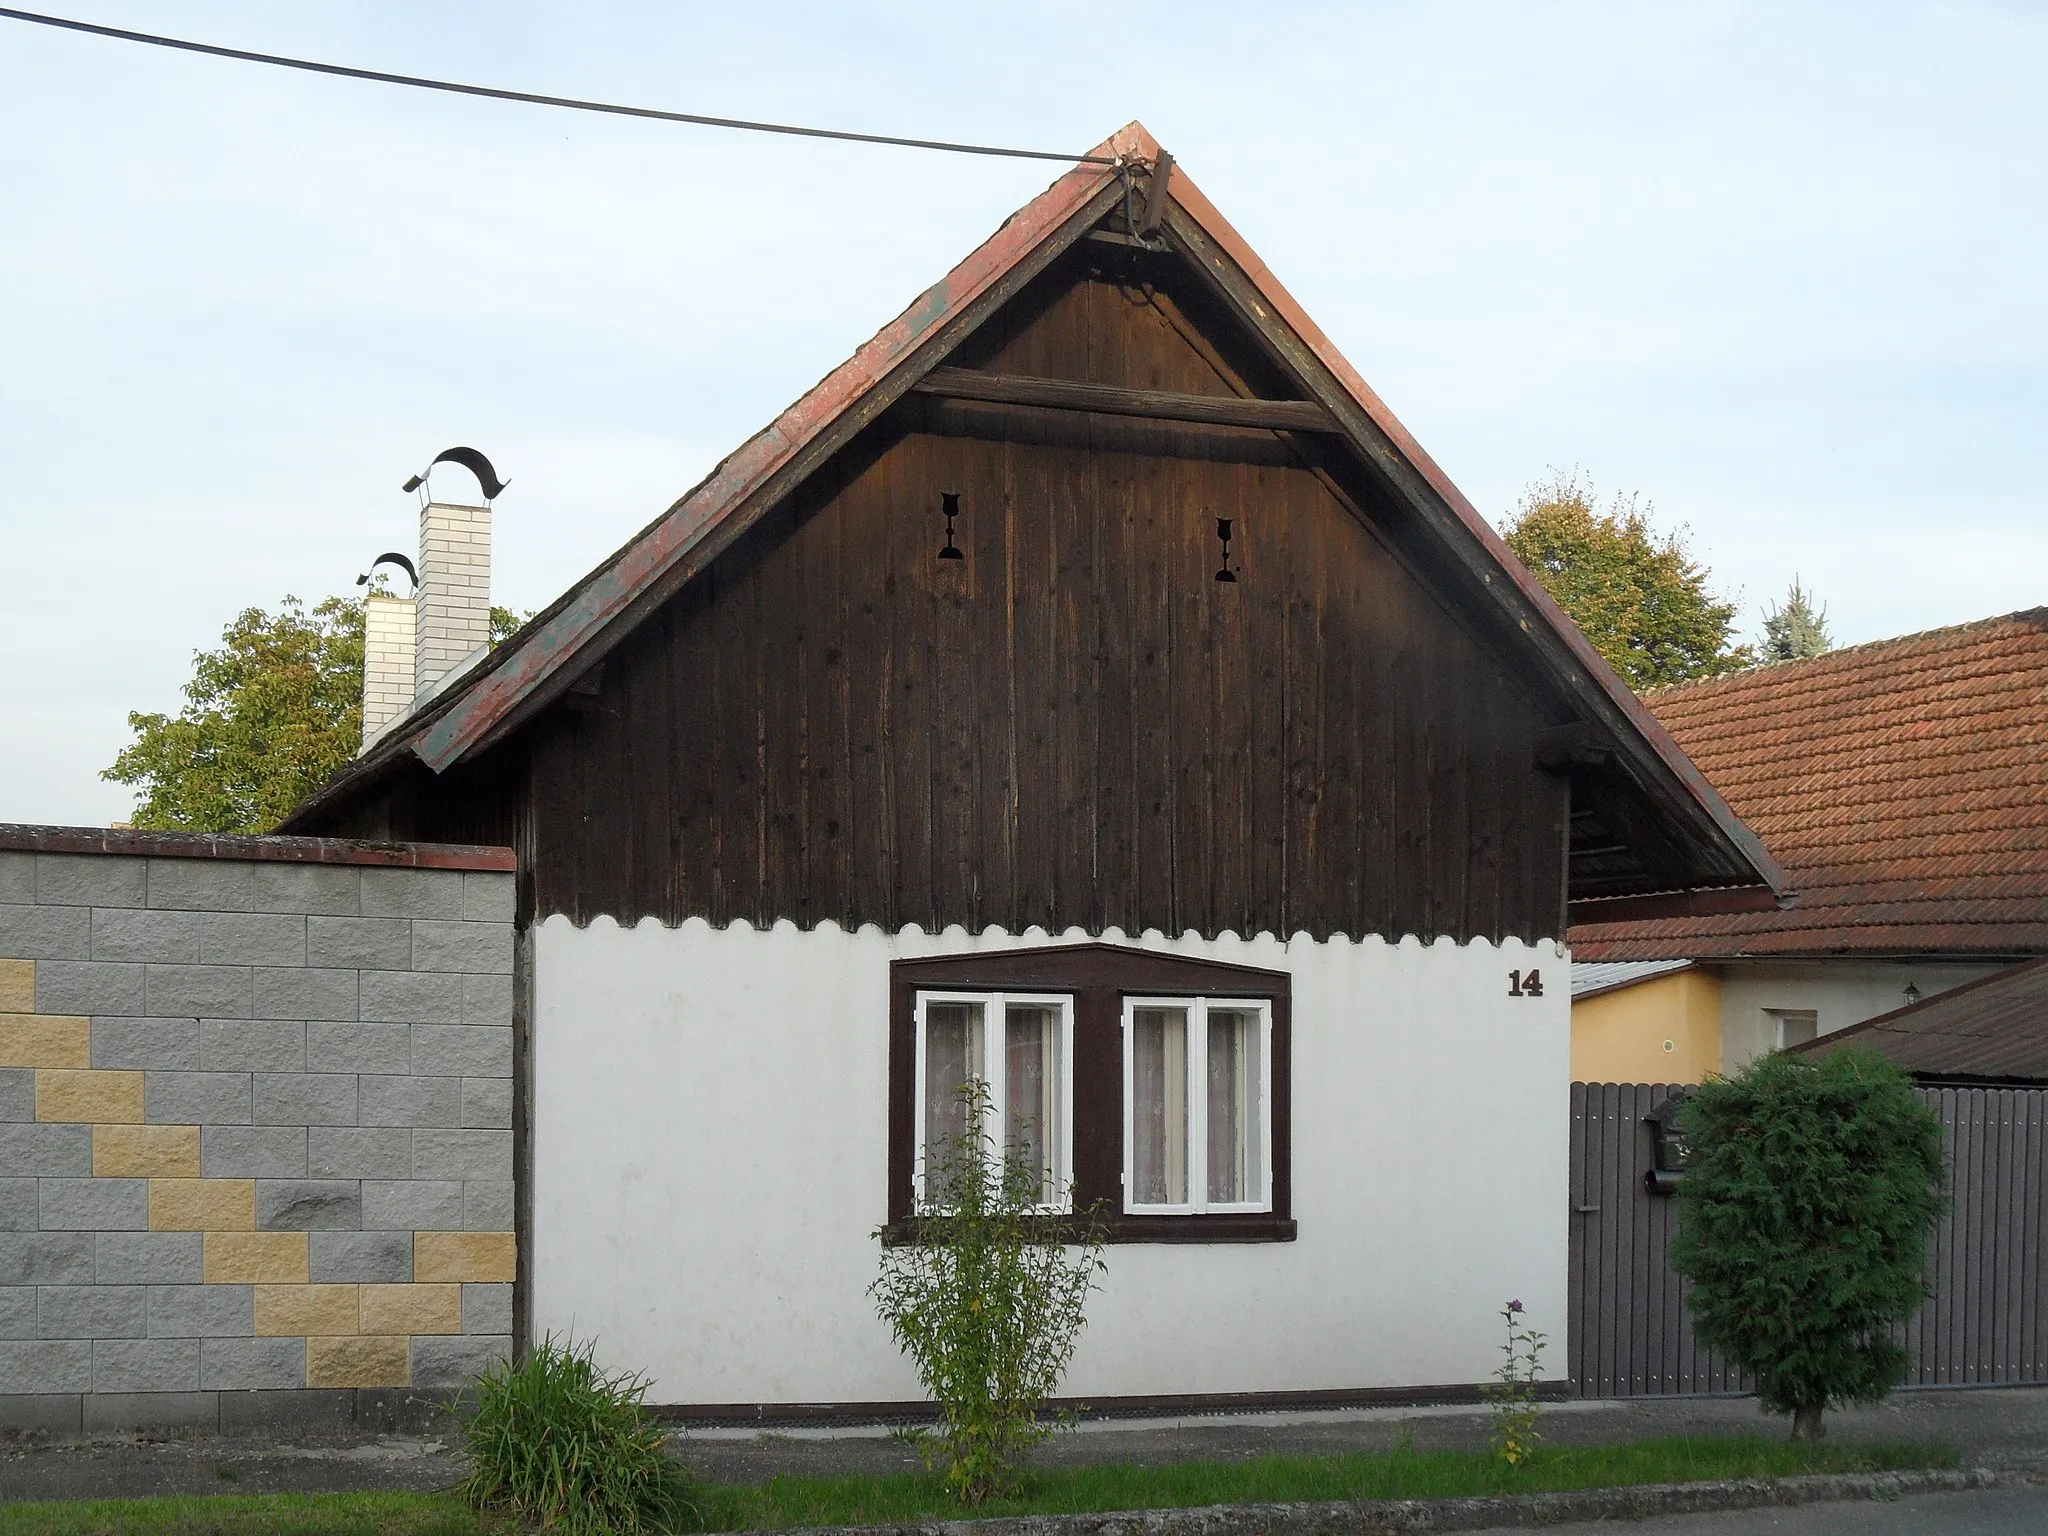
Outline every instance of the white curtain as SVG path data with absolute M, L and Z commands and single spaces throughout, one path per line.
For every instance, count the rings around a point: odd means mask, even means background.
M 1189 1009 L 1185 1007 L 1135 1007 L 1132 1017 L 1132 1175 L 1133 1203 L 1141 1205 L 1176 1205 L 1188 1202 L 1188 1037 Z
M 1056 1203 L 1062 1196 L 1064 1179 L 1057 1155 L 1063 1139 L 1059 1122 L 1062 1077 L 1060 1009 L 1043 1004 L 1011 1003 L 1006 1005 L 1005 1103 L 1006 1153 L 1032 1171 L 1039 1186 L 1041 1203 Z
M 1263 1196 L 1263 1171 L 1260 1166 L 1261 1036 L 1257 1012 L 1210 1007 L 1207 1017 L 1207 1199 L 1213 1204 L 1254 1202 Z
M 923 1114 L 923 1148 L 928 1162 L 961 1135 L 967 1124 L 960 1090 L 970 1078 L 987 1078 L 983 1046 L 983 1004 L 973 1002 L 931 1001 L 925 1004 L 925 1072 Z

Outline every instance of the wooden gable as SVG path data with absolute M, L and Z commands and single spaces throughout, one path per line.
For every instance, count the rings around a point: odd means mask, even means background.
M 525 911 L 595 918 L 1027 928 L 1535 938 L 1562 934 L 1568 897 L 1696 885 L 1703 860 L 1636 787 L 1573 801 L 1573 788 L 1621 777 L 1577 698 L 1530 644 L 1531 622 L 1460 559 L 1279 348 L 1224 300 L 1189 242 L 1136 238 L 1110 197 L 1074 216 L 1092 223 L 935 341 L 918 366 L 696 564 L 617 612 L 604 641 L 534 667 L 534 644 L 464 692 L 506 699 L 487 718 L 457 699 L 420 728 L 294 819 L 296 829 L 509 842 L 520 849 Z M 579 620 L 601 571 L 535 622 L 542 635 Z M 942 494 L 958 495 L 957 560 L 943 560 Z M 1722 884 L 1756 879 L 1738 855 L 1705 860 Z M 1227 583 L 1217 519 L 1232 523 Z
M 533 752 L 538 910 L 745 920 L 1101 929 L 1555 935 L 1562 921 L 1567 788 L 1535 760 L 1543 707 L 1396 556 L 1340 494 L 1273 433 L 915 396 L 889 415 L 612 654 L 587 707 L 538 730 Z M 1225 395 L 1213 363 L 1167 319 L 1171 305 L 1081 252 L 978 341 L 990 371 Z M 940 560 L 942 491 L 958 493 L 957 561 Z M 1232 518 L 1232 583 L 1219 582 L 1218 517 Z

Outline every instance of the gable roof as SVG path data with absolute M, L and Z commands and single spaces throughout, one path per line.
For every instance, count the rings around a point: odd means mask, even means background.
M 1595 961 L 1845 954 L 2048 954 L 2048 607 L 1858 647 L 1660 692 L 1648 700 L 1657 717 L 1789 868 L 1800 902 L 1789 910 L 1575 927 L 1570 936 L 1575 956 Z
M 1134 122 L 1091 152 L 1116 163 L 1078 165 L 1009 219 L 993 236 L 601 566 L 578 583 L 459 683 L 400 723 L 287 818 L 286 827 L 304 827 L 361 798 L 415 759 L 437 774 L 485 751 L 551 704 L 638 622 L 705 568 L 778 501 L 937 366 L 978 324 L 1115 209 L 1128 208 L 1142 185 L 1153 236 L 1179 252 L 1331 416 L 1342 436 L 1409 506 L 1494 603 L 1512 631 L 1528 635 L 1543 668 L 1629 787 L 1686 853 L 1684 887 L 1748 891 L 1750 903 L 1774 904 L 1784 890 L 1782 874 L 1765 850 L 1495 533 L 1215 208 L 1142 126 Z
M 2048 1082 L 2048 958 L 2026 962 L 1796 1047 L 1801 1054 L 1822 1056 L 1851 1043 L 1868 1046 L 1917 1076 L 1968 1082 Z

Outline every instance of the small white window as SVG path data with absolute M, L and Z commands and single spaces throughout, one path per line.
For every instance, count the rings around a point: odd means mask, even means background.
M 986 1084 L 991 1111 L 980 1131 L 1010 1158 L 1022 1160 L 1036 1175 L 1044 1210 L 1068 1208 L 1072 1162 L 1072 1001 L 1070 996 L 921 991 L 917 997 L 917 1203 L 928 1205 L 936 1193 L 925 1186 L 928 1158 L 965 1129 L 962 1089 L 971 1078 Z
M 1124 1013 L 1126 1211 L 1137 1215 L 1269 1211 L 1272 1202 L 1270 1141 L 1271 1005 L 1263 1001 L 1180 998 L 1127 1000 Z
M 1817 1010 L 1765 1009 L 1765 1013 L 1773 1048 L 1782 1050 L 1807 1043 L 1815 1039 L 1817 1034 Z

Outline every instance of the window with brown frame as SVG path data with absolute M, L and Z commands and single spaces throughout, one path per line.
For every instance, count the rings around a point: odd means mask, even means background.
M 1289 974 L 1100 943 L 901 960 L 891 965 L 888 1236 L 899 1241 L 914 1234 L 925 1144 L 958 1130 L 957 1088 L 970 1075 L 988 1083 L 997 1143 L 1024 1150 L 1045 1179 L 1047 1220 L 1068 1221 L 1067 1188 L 1076 1212 L 1099 1216 L 1110 1242 L 1248 1242 L 1292 1240 Z

